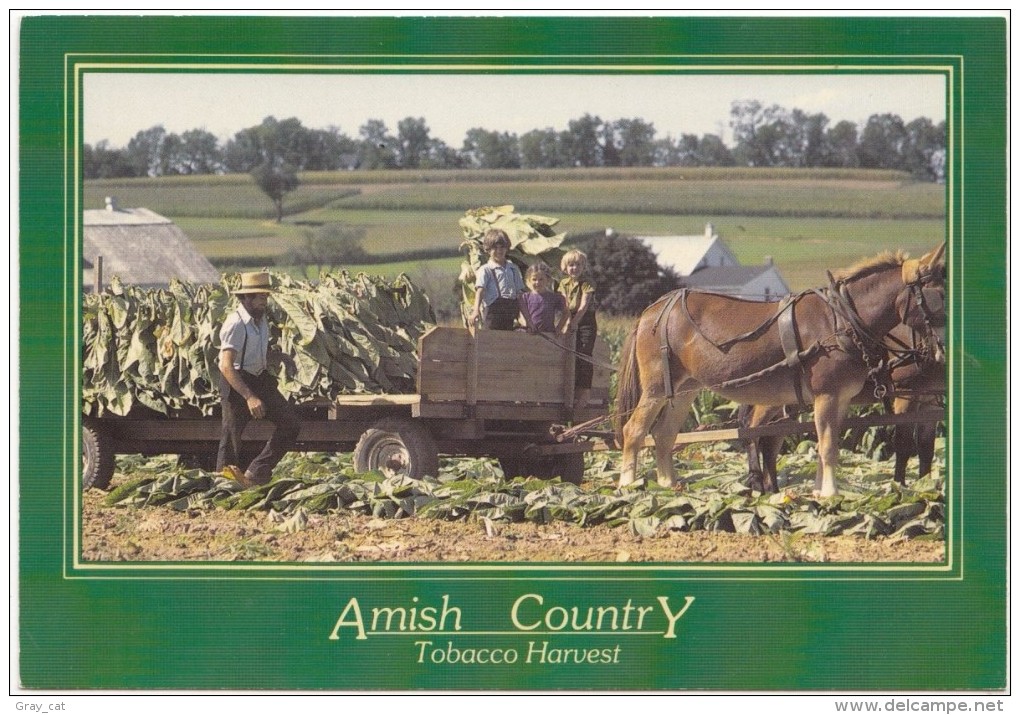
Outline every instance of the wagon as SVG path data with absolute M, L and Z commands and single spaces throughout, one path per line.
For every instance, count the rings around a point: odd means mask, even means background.
M 416 478 L 437 473 L 439 456 L 496 457 L 507 476 L 561 477 L 565 481 L 580 483 L 584 470 L 584 453 L 593 447 L 581 438 L 558 439 L 557 426 L 590 419 L 607 412 L 609 397 L 609 348 L 603 339 L 597 340 L 592 360 L 595 365 L 589 405 L 573 413 L 575 355 L 567 344 L 574 336 L 553 336 L 499 331 L 471 331 L 461 328 L 435 327 L 419 338 L 416 393 L 410 394 L 358 394 L 296 405 L 301 421 L 297 451 L 352 452 L 358 471 L 379 471 Z M 117 454 L 178 454 L 187 465 L 213 471 L 221 428 L 220 417 L 140 412 L 126 416 L 82 417 L 82 488 L 109 486 Z M 242 458 L 252 458 L 263 446 L 273 425 L 254 419 L 244 430 Z

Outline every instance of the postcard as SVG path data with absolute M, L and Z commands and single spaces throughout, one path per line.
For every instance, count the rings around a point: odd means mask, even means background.
M 19 259 L 18 686 L 31 690 L 343 691 L 1000 692 L 1007 690 L 1006 23 L 999 17 L 560 17 L 44 16 L 21 18 L 19 90 Z

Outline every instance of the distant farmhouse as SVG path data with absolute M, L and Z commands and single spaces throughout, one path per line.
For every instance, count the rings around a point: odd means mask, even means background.
M 101 257 L 101 279 L 104 287 L 116 276 L 124 283 L 150 288 L 166 287 L 174 277 L 187 282 L 208 283 L 219 283 L 221 273 L 196 249 L 183 231 L 170 220 L 146 208 L 118 209 L 114 198 L 106 198 L 106 209 L 83 211 L 83 262 L 82 287 L 85 292 L 95 291 Z
M 689 236 L 635 236 L 655 253 L 660 266 L 673 269 L 681 279 L 683 286 L 697 289 L 723 293 L 755 300 L 775 300 L 790 293 L 790 289 L 769 256 L 760 266 L 742 266 L 716 233 L 712 224 L 706 224 L 704 235 Z

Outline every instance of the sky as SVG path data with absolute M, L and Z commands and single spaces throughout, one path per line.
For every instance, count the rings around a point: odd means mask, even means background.
M 203 128 L 225 141 L 242 129 L 260 124 L 265 117 L 298 118 L 306 128 L 325 129 L 334 125 L 353 139 L 368 119 L 381 119 L 393 135 L 401 118 L 424 117 L 431 136 L 459 149 L 468 130 L 475 127 L 521 135 L 533 129 L 567 130 L 568 122 L 589 113 L 607 121 L 637 117 L 653 124 L 658 136 L 719 134 L 730 145 L 729 114 L 733 101 L 755 99 L 763 104 L 827 115 L 831 125 L 846 119 L 862 127 L 871 114 L 894 113 L 907 122 L 924 116 L 937 123 L 945 119 L 945 77 L 936 74 L 728 75 L 589 75 L 429 74 L 419 75 L 86 73 L 84 80 L 84 141 L 92 146 L 102 140 L 122 149 L 137 132 L 159 124 L 173 134 Z

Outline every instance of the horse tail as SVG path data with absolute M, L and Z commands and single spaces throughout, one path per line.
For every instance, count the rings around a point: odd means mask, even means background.
M 639 378 L 636 351 L 637 325 L 628 335 L 621 350 L 620 367 L 618 374 L 617 392 L 613 422 L 618 445 L 623 446 L 623 430 L 630 415 L 636 407 L 641 397 L 641 387 Z

